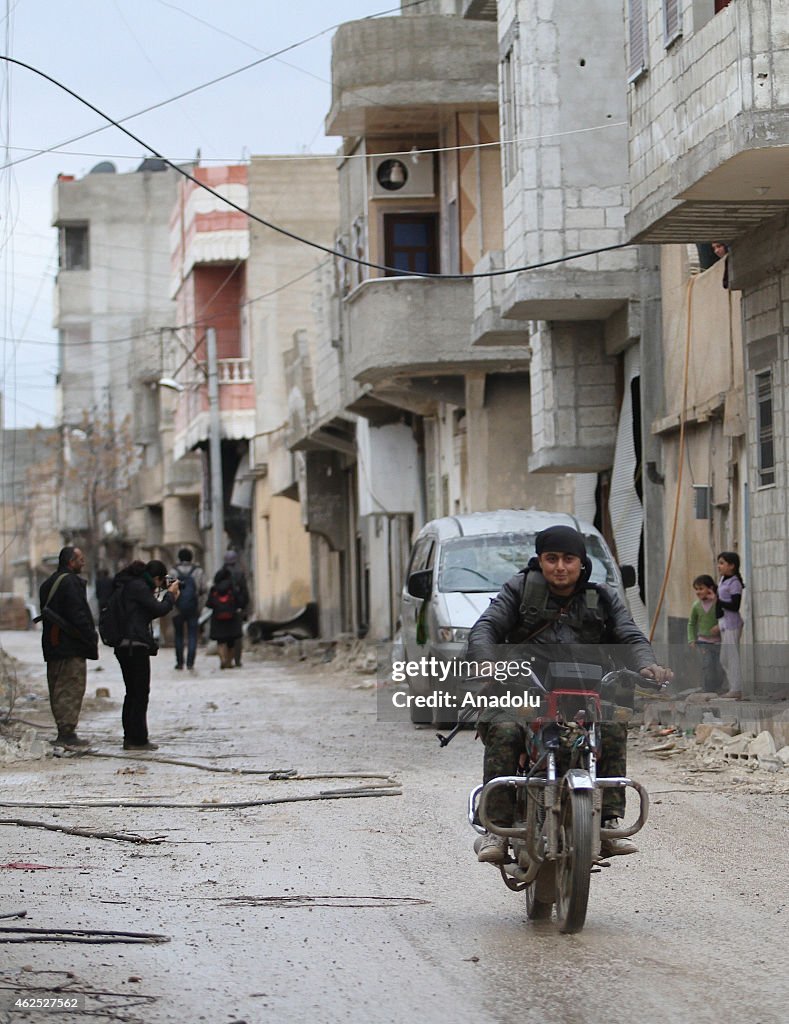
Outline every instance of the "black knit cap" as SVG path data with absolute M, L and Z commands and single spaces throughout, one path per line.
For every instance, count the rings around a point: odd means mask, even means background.
M 573 554 L 584 560 L 587 554 L 583 535 L 573 528 L 566 526 L 554 526 L 537 533 L 535 540 L 535 549 L 538 556 L 546 552 Z

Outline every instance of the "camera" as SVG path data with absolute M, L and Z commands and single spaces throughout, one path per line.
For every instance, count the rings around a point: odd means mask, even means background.
M 163 586 L 165 590 L 170 587 L 174 582 L 177 582 L 177 578 L 169 575 L 165 575 L 164 580 Z

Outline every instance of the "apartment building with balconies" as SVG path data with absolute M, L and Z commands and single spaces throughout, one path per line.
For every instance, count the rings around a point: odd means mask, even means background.
M 148 558 L 166 553 L 166 544 L 189 540 L 194 535 L 171 523 L 165 511 L 176 484 L 165 476 L 168 413 L 156 384 L 162 374 L 163 347 L 176 315 L 168 290 L 168 217 L 175 198 L 178 174 L 161 160 L 145 159 L 134 172 L 121 174 L 106 160 L 80 179 L 60 174 L 54 188 L 53 223 L 58 232 L 60 258 L 55 294 L 54 322 L 59 332 L 58 417 L 62 441 L 63 482 L 58 524 L 64 541 L 78 540 L 90 548 L 89 561 L 93 568 L 102 560 L 110 568 L 133 554 Z M 86 502 L 85 476 L 97 473 L 118 475 L 114 498 L 96 506 Z M 101 455 L 102 445 L 111 442 L 117 465 L 108 467 Z M 77 449 L 97 464 L 71 465 Z M 113 479 L 93 480 L 94 488 L 112 491 Z
M 487 249 L 475 270 L 508 272 L 474 280 L 473 341 L 477 350 L 493 344 L 529 350 L 527 397 L 529 441 L 527 494 L 535 478 L 553 482 L 554 498 L 545 507 L 571 511 L 599 523 L 621 560 L 639 567 L 639 582 L 629 595 L 636 619 L 646 625 L 642 490 L 639 477 L 641 376 L 640 353 L 642 271 L 636 249 L 627 246 L 624 225 L 628 199 L 628 167 L 624 25 L 619 0 L 591 0 L 581 8 L 554 0 L 499 0 L 496 4 L 467 0 L 463 8 L 466 19 L 486 19 L 496 24 L 503 213 L 501 245 Z
M 255 430 L 255 396 L 245 312 L 247 262 L 249 253 L 249 221 L 243 212 L 249 202 L 247 165 L 194 167 L 191 179 L 182 178 L 168 214 L 170 237 L 170 294 L 176 306 L 176 324 L 166 338 L 164 380 L 174 382 L 179 392 L 173 400 L 172 441 L 173 464 L 187 474 L 193 465 L 199 468 L 195 487 L 181 497 L 181 513 L 191 524 L 197 538 L 192 545 L 212 575 L 217 569 L 218 552 L 234 547 L 248 571 L 252 549 L 249 489 L 235 486 L 249 469 L 249 444 Z M 215 339 L 221 467 L 221 506 L 224 519 L 217 525 L 213 520 L 210 454 L 211 424 L 209 380 L 209 330 Z M 225 197 L 241 209 L 228 206 Z
M 754 651 L 749 680 L 757 689 L 785 676 L 785 658 L 777 655 L 789 638 L 788 544 L 784 520 L 789 490 L 786 472 L 786 392 L 789 262 L 789 13 L 785 5 L 758 0 L 679 0 L 651 6 L 631 0 L 627 5 L 628 33 L 631 208 L 627 220 L 628 237 L 645 245 L 660 246 L 664 307 L 667 303 L 666 274 L 676 279 L 677 253 L 720 240 L 729 246 L 726 287 L 702 293 L 702 279 L 682 285 L 699 326 L 685 337 L 659 336 L 654 361 L 667 367 L 662 408 L 653 409 L 654 459 L 672 469 L 682 458 L 679 419 L 683 419 L 686 437 L 702 436 L 717 465 L 696 458 L 691 479 L 685 478 L 678 505 L 688 514 L 693 484 L 707 487 L 705 563 L 687 567 L 681 575 L 710 570 L 717 548 L 740 550 L 746 579 L 746 636 Z M 700 360 L 685 403 L 676 397 L 684 378 L 681 354 L 687 348 L 689 361 Z M 679 617 L 681 581 L 673 583 L 669 616 Z M 673 487 L 666 486 L 666 501 L 671 504 Z M 707 403 L 695 400 L 706 387 Z
M 235 547 L 248 574 L 254 606 L 249 613 L 268 619 L 286 620 L 300 610 L 313 596 L 310 538 L 302 520 L 297 459 L 288 446 L 290 397 L 284 357 L 298 339 L 310 339 L 315 332 L 316 314 L 311 293 L 327 262 L 325 253 L 297 239 L 330 245 L 337 223 L 337 184 L 333 161 L 283 157 L 253 157 L 249 164 L 195 169 L 195 180 L 182 183 L 171 217 L 172 293 L 178 305 L 178 325 L 168 346 L 169 372 L 180 388 L 175 407 L 174 434 L 175 465 L 195 456 L 202 460 L 203 485 L 194 502 L 194 517 L 212 541 L 210 462 L 211 421 L 207 331 L 215 336 L 223 526 L 220 548 Z
M 486 17 L 464 17 L 466 4 L 437 1 L 418 6 L 404 5 L 400 16 L 344 23 L 334 35 L 332 65 L 332 105 L 326 121 L 326 133 L 344 138 L 339 158 L 340 214 L 337 248 L 352 259 L 337 259 L 333 286 L 337 315 L 331 332 L 338 370 L 337 405 L 325 422 L 355 422 L 355 466 L 349 453 L 325 454 L 353 479 L 338 504 L 340 521 L 349 524 L 350 569 L 345 589 L 354 624 L 378 640 L 390 636 L 396 626 L 396 610 L 412 534 L 425 519 L 454 512 L 523 505 L 557 505 L 557 479 L 529 477 L 530 425 L 527 330 L 481 308 L 476 335 L 473 272 L 482 259 L 503 249 L 496 25 Z M 484 332 L 484 344 L 471 343 Z

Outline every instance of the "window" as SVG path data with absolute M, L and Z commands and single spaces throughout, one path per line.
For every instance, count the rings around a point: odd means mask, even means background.
M 768 370 L 755 375 L 756 397 L 756 411 L 758 443 L 758 473 L 760 486 L 775 485 L 775 463 L 773 417 L 772 371 Z
M 61 270 L 85 270 L 89 268 L 88 225 L 61 225 L 59 232 L 59 266 Z
M 732 0 L 714 0 L 714 13 L 718 13 L 728 6 Z
M 517 112 L 515 78 L 515 71 L 512 48 L 510 49 L 501 62 L 501 116 L 504 177 L 505 183 L 509 182 L 518 171 Z
M 647 46 L 648 42 L 647 25 L 647 0 L 629 0 L 629 15 L 628 19 L 629 39 L 628 66 L 628 79 L 631 83 L 641 76 L 647 69 Z
M 664 44 L 667 47 L 678 38 L 682 35 L 681 19 L 680 0 L 663 0 L 664 28 Z
M 409 274 L 438 273 L 437 228 L 437 214 L 391 214 L 384 216 L 385 266 L 395 269 L 386 272 L 388 277 L 396 273 Z

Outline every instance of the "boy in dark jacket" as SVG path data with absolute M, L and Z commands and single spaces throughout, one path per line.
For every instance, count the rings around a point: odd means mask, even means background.
M 124 616 L 123 640 L 115 647 L 115 654 L 120 666 L 126 690 L 122 714 L 124 737 L 123 750 L 155 750 L 159 747 L 148 740 L 147 715 L 150 687 L 150 657 L 158 652 L 158 646 L 153 636 L 151 625 L 153 619 L 166 615 L 174 606 L 180 592 L 177 580 L 167 586 L 161 601 L 154 594 L 165 588 L 167 568 L 160 560 L 153 560 L 146 564 L 136 560 L 115 576 L 115 586 L 122 588 L 122 601 Z
M 42 623 L 42 651 L 46 663 L 50 703 L 58 732 L 55 744 L 67 747 L 88 747 L 90 742 L 79 738 L 76 732 L 86 685 L 86 659 L 98 660 L 98 641 L 94 621 L 86 596 L 86 582 L 80 575 L 85 563 L 84 553 L 78 547 L 66 546 L 61 550 L 57 570 L 41 585 L 39 593 Z

